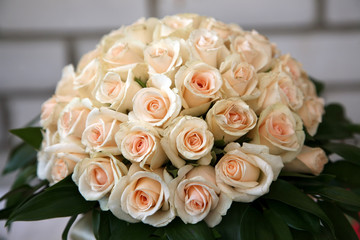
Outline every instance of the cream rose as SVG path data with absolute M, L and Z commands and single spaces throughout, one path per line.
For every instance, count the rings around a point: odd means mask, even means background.
M 276 69 L 279 71 L 283 71 L 289 74 L 296 84 L 298 81 L 301 76 L 303 70 L 301 64 L 291 57 L 290 54 L 286 54 L 279 57 L 279 58 L 276 62 L 274 69 Z
M 181 108 L 181 101 L 176 89 L 170 90 L 171 80 L 164 75 L 155 75 L 148 81 L 148 85 L 150 85 L 150 87 L 142 89 L 136 93 L 133 99 L 133 111 L 129 113 L 129 117 L 130 121 L 140 120 L 148 123 L 154 126 L 158 127 L 162 127 L 167 124 L 170 120 L 178 116 L 180 112 Z
M 253 31 L 249 32 L 245 32 L 243 35 L 239 35 L 231 39 L 231 45 L 230 47 L 232 52 L 237 53 L 243 55 L 248 63 L 254 66 L 255 70 L 258 72 L 267 71 L 270 65 L 273 55 L 273 46 L 266 37 L 260 34 L 253 30 Z
M 59 98 L 66 102 L 71 102 L 72 98 L 77 97 L 78 93 L 74 88 L 75 74 L 73 65 L 69 65 L 65 67 L 64 67 L 62 72 L 62 76 L 61 80 L 57 83 L 57 86 L 55 91 L 55 95 Z
M 211 166 L 199 166 L 194 168 L 190 165 L 186 165 L 179 169 L 177 177 L 170 184 L 171 193 L 174 197 L 173 201 L 178 215 L 185 224 L 189 223 L 194 224 L 200 221 L 205 220 L 205 221 L 209 227 L 213 227 L 220 223 L 223 215 L 225 215 L 232 202 L 230 198 L 225 194 L 221 192 L 220 188 L 216 185 L 215 178 L 215 169 Z
M 322 120 L 322 116 L 324 113 L 324 101 L 322 98 L 314 97 L 313 98 L 309 98 L 305 100 L 303 105 L 297 112 L 302 120 L 304 125 L 305 126 L 308 133 L 312 136 L 316 134 L 318 127 Z
M 45 138 L 54 138 L 52 139 L 46 139 L 41 150 L 38 155 L 38 177 L 41 179 L 47 179 L 51 185 L 56 183 L 60 181 L 72 173 L 75 166 L 80 161 L 88 156 L 83 147 L 82 147 L 75 143 L 66 143 L 58 142 L 57 134 L 51 137 L 49 133 Z
M 51 155 L 46 149 L 53 145 L 57 144 L 60 142 L 60 138 L 58 132 L 56 131 L 52 131 L 49 129 L 44 129 L 42 132 L 43 139 L 41 145 L 40 151 L 38 151 L 37 156 L 37 174 L 38 178 L 44 180 L 46 179 L 50 179 L 50 175 L 51 167 L 50 169 L 51 164 L 49 164 L 52 157 L 52 153 Z
M 176 40 L 167 38 L 165 39 L 160 39 L 159 41 L 153 42 L 149 45 L 148 45 L 144 51 L 144 58 L 145 62 L 149 65 L 149 74 L 166 74 L 170 76 L 183 62 L 182 55 L 181 40 Z
M 58 131 L 61 138 L 63 140 L 67 138 L 72 138 L 70 140 L 79 141 L 80 143 L 83 132 L 85 128 L 87 117 L 93 107 L 91 101 L 87 99 L 74 98 L 64 109 L 61 113 L 58 120 Z
M 128 39 L 121 34 L 110 34 L 102 39 L 100 47 L 101 45 L 103 53 L 102 57 L 105 63 L 107 63 L 109 69 L 115 69 L 119 67 L 123 68 L 127 66 L 128 67 L 132 66 L 138 63 L 144 62 L 143 51 L 145 47 L 145 44 L 138 40 Z
M 169 16 L 165 16 L 156 26 L 154 30 L 153 37 L 156 41 L 162 38 L 171 37 L 176 37 L 184 39 L 187 39 L 190 33 L 194 28 L 195 22 L 195 18 L 193 17 L 198 17 L 191 14 L 178 14 L 180 15 Z
M 299 116 L 291 111 L 286 105 L 280 104 L 275 104 L 266 108 L 260 115 L 256 129 L 252 131 L 252 135 L 253 139 L 251 143 L 264 145 L 270 148 L 270 154 L 280 155 L 284 163 L 292 161 L 301 150 L 305 139 L 302 122 Z
M 110 108 L 115 110 L 121 112 L 125 113 L 132 110 L 132 99 L 137 92 L 142 88 L 135 80 L 135 78 L 144 79 L 148 78 L 146 71 L 148 70 L 142 65 L 138 65 L 133 68 L 127 71 L 126 78 L 124 82 L 121 75 L 125 75 L 121 72 L 114 72 L 110 71 L 105 74 L 99 81 L 96 87 L 95 92 L 95 96 L 96 100 L 103 104 L 110 104 Z
M 122 123 L 119 130 L 115 136 L 115 140 L 123 156 L 128 160 L 134 163 L 139 163 L 141 168 L 147 170 L 154 170 L 160 167 L 164 164 L 167 159 L 167 157 L 161 146 L 160 141 L 160 136 L 156 129 L 152 126 L 144 122 L 132 122 Z
M 175 167 L 179 168 L 185 165 L 187 160 L 204 165 L 208 165 L 212 158 L 210 152 L 213 146 L 214 142 L 214 138 L 212 134 L 208 129 L 206 122 L 200 118 L 188 116 L 183 116 L 174 120 L 171 125 L 166 128 L 163 134 L 163 138 L 161 140 L 161 144 L 166 154 L 172 163 Z
M 208 112 L 206 116 L 206 121 L 208 124 L 209 130 L 213 133 L 215 140 L 223 140 L 227 143 L 228 142 L 234 141 L 244 135 L 249 131 L 255 127 L 257 121 L 257 117 L 254 111 L 243 101 L 239 98 L 230 98 L 217 101 L 214 105 Z
M 285 164 L 284 170 L 292 172 L 307 173 L 309 173 L 315 175 L 320 175 L 320 174 L 323 170 L 324 166 L 328 161 L 328 159 L 325 153 L 322 149 L 318 147 L 316 148 L 312 148 L 304 145 L 301 151 L 296 158 L 296 159 L 289 163 Z
M 45 128 L 49 129 L 54 132 L 55 131 L 57 131 L 57 121 L 61 112 L 67 103 L 65 102 L 59 102 L 55 95 L 49 99 L 44 102 L 41 107 L 40 124 L 43 128 Z
M 94 108 L 89 114 L 86 121 L 86 126 L 84 131 L 82 135 L 82 142 L 86 147 L 86 151 L 92 153 L 97 152 L 108 153 L 116 155 L 120 154 L 120 150 L 119 150 L 115 141 L 115 134 L 119 129 L 120 124 L 127 121 L 127 115 L 122 113 L 117 112 L 106 108 Z
M 257 75 L 253 66 L 246 62 L 244 62 L 239 54 L 232 54 L 227 57 L 220 67 L 220 72 L 222 76 L 223 82 L 221 91 L 224 97 L 242 97 L 244 100 L 253 99 L 259 96 L 260 92 L 257 88 L 258 80 Z
M 179 70 L 175 76 L 175 85 L 179 92 L 180 96 L 182 100 L 182 104 L 185 110 L 183 115 L 194 115 L 199 116 L 206 112 L 210 106 L 211 102 L 221 96 L 220 91 L 219 91 L 222 85 L 222 79 L 219 71 L 215 68 L 202 62 L 198 61 L 191 61 L 193 62 L 188 62 L 182 67 Z
M 209 30 L 209 31 L 213 31 L 217 33 L 217 35 L 225 41 L 226 40 L 232 35 L 237 35 L 241 33 L 243 33 L 243 31 L 238 25 L 234 24 L 226 24 L 220 21 L 218 21 L 213 18 L 206 18 L 202 21 L 201 22 L 199 28 L 203 28 Z
M 217 67 L 225 58 L 229 54 L 229 50 L 225 46 L 222 38 L 219 37 L 216 32 L 211 31 L 204 29 L 199 29 L 192 31 L 187 42 L 188 43 L 192 59 L 200 60 L 209 65 L 213 67 Z
M 151 18 L 145 19 L 146 18 L 141 18 L 133 24 L 126 27 L 123 30 L 124 35 L 128 36 L 130 38 L 128 39 L 133 39 L 137 41 L 141 41 L 146 45 L 147 45 L 153 41 L 153 34 L 155 30 L 154 30 L 158 23 L 159 23 L 159 19 L 155 18 Z
M 259 88 L 261 93 L 257 101 L 257 111 L 261 111 L 267 107 L 273 104 L 281 102 L 289 107 L 295 111 L 302 107 L 304 98 L 304 96 L 300 89 L 296 86 L 290 75 L 285 72 L 271 71 L 273 72 L 259 74 Z
M 217 185 L 220 187 L 221 191 L 225 192 L 229 197 L 238 202 L 252 202 L 257 198 L 267 193 L 272 182 L 276 180 L 283 166 L 283 164 L 280 156 L 273 155 L 269 154 L 269 150 L 267 146 L 244 143 L 242 147 L 237 143 L 230 143 L 225 148 L 226 153 L 215 166 L 216 178 Z
M 173 205 L 169 204 L 170 192 L 168 185 L 172 179 L 172 178 L 164 168 L 159 168 L 151 172 L 143 171 L 138 164 L 133 163 L 130 168 L 127 176 L 120 179 L 119 183 L 114 188 L 109 199 L 109 208 L 114 215 L 120 219 L 130 222 L 136 222 L 141 221 L 156 227 L 161 227 L 166 225 L 172 221 L 175 217 L 175 211 Z
M 108 198 L 112 190 L 115 185 L 128 171 L 125 165 L 112 155 L 106 156 L 87 158 L 78 163 L 75 168 L 72 177 L 73 180 L 78 186 L 79 191 L 86 200 L 90 201 L 99 200 L 101 208 L 104 210 L 108 210 L 107 206 Z

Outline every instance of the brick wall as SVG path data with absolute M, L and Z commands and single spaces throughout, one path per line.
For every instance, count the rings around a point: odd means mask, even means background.
M 347 107 L 349 116 L 356 122 L 360 122 L 360 65 L 359 61 L 360 51 L 360 0 L 221 0 L 82 0 L 0 0 L 0 169 L 4 165 L 8 149 L 16 140 L 7 133 L 7 129 L 20 127 L 39 114 L 41 103 L 53 94 L 55 85 L 60 77 L 62 67 L 70 63 L 76 64 L 82 54 L 94 48 L 101 36 L 123 24 L 129 24 L 144 16 L 162 17 L 166 15 L 184 12 L 192 12 L 214 17 L 226 23 L 234 22 L 249 30 L 253 28 L 266 35 L 285 53 L 290 53 L 302 63 L 309 74 L 327 83 L 327 88 L 324 96 L 328 102 L 337 101 L 341 102 Z M 0 187 L 5 188 L 13 178 L 9 177 L 0 179 Z M 22 233 L 15 231 L 9 235 L 9 239 L 20 239 Z M 25 229 L 31 229 L 26 225 L 18 225 Z M 31 228 L 36 229 L 36 223 Z

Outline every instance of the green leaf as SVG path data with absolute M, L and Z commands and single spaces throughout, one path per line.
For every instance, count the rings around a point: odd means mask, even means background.
M 344 183 L 348 186 L 353 187 L 360 187 L 360 178 L 358 174 L 360 173 L 360 167 L 347 161 L 338 161 L 334 163 L 330 163 L 326 164 L 323 173 L 331 174 L 336 176 L 336 180 L 337 180 Z
M 194 224 L 186 224 L 181 221 L 180 218 L 175 218 L 170 224 L 165 227 L 165 233 L 169 240 L 180 240 L 189 239 L 204 240 L 208 240 L 215 239 L 212 233 L 212 230 L 208 227 L 204 221 Z
M 8 219 L 11 214 L 15 208 L 13 207 L 7 207 L 5 208 L 0 210 L 0 220 L 4 220 Z
M 269 209 L 264 212 L 264 214 L 265 218 L 269 221 L 268 222 L 272 228 L 274 235 L 275 239 L 278 240 L 291 240 L 293 239 L 289 228 L 280 215 L 278 215 L 274 210 L 270 209 Z
M 78 214 L 83 213 L 88 211 L 95 206 L 96 202 L 90 201 L 86 201 L 79 192 L 78 188 L 72 180 L 70 175 L 68 177 L 56 184 L 48 188 L 31 198 L 16 209 L 11 215 L 8 220 L 7 225 L 15 221 L 31 221 L 47 219 L 51 218 L 72 216 Z
M 227 214 L 223 217 L 221 222 L 215 228 L 220 234 L 223 237 L 220 239 L 227 240 L 236 240 L 241 239 L 241 235 L 240 224 L 245 212 L 250 206 L 250 204 L 244 203 L 233 202 L 231 207 L 227 212 Z
M 110 224 L 111 218 L 112 213 L 108 211 L 103 211 L 99 209 L 94 209 L 92 213 L 93 232 L 97 240 L 106 240 L 110 239 L 112 233 L 111 231 Z
M 350 123 L 348 119 L 345 116 L 344 108 L 339 104 L 330 104 L 325 107 L 325 113 L 323 116 L 322 121 L 318 128 L 317 132 L 314 138 L 318 140 L 327 140 L 344 139 L 352 137 L 352 133 L 348 127 Z
M 338 154 L 346 160 L 360 166 L 360 148 L 356 146 L 340 143 L 328 143 L 321 146 L 324 148 L 328 151 L 334 153 Z
M 320 81 L 314 78 L 309 76 L 309 79 L 314 83 L 316 90 L 318 96 L 320 96 L 324 90 L 325 88 L 324 82 L 323 84 L 321 81 Z
M 143 223 L 129 223 L 121 220 L 117 218 L 109 211 L 108 214 L 111 232 L 111 236 L 110 236 L 109 240 L 116 240 L 120 239 L 123 240 L 131 240 L 138 239 L 145 240 L 150 239 L 152 234 L 157 228 L 151 226 Z
M 318 218 L 311 214 L 285 204 L 277 201 L 271 200 L 267 200 L 267 203 L 271 210 L 272 210 L 280 216 L 286 223 L 286 224 L 292 228 L 299 230 L 303 230 L 314 233 L 320 232 L 320 228 L 321 228 L 320 222 Z
M 11 151 L 8 161 L 3 171 L 3 175 L 14 171 L 27 165 L 33 163 L 35 166 L 36 160 L 36 158 L 37 154 L 33 147 L 26 143 L 21 144 Z
M 269 193 L 264 196 L 264 198 L 276 200 L 284 203 L 291 206 L 305 211 L 309 213 L 313 214 L 319 218 L 331 229 L 333 229 L 332 223 L 326 215 L 312 199 L 297 188 L 291 184 L 283 180 L 279 179 L 272 183 Z
M 262 214 L 257 210 L 254 207 L 250 206 L 245 211 L 240 223 L 240 228 L 241 240 L 254 240 L 263 239 L 272 240 L 274 239 L 271 227 Z
M 335 204 L 332 204 L 328 202 L 319 202 L 320 207 L 324 210 L 333 223 L 335 231 L 335 234 L 338 240 L 358 240 L 358 238 L 351 225 L 342 212 Z
M 34 165 L 30 165 L 20 171 L 17 176 L 11 187 L 11 189 L 14 189 L 21 186 L 31 182 L 31 181 L 37 177 L 37 168 L 36 164 L 32 164 Z
M 330 199 L 340 203 L 345 203 L 343 204 L 351 205 L 356 207 L 360 207 L 360 196 L 354 193 L 349 190 L 343 188 L 332 186 L 328 186 L 316 190 L 312 193 L 315 194 L 320 195 L 328 199 Z
M 77 217 L 77 215 L 75 215 L 71 217 L 68 222 L 62 234 L 62 240 L 67 240 L 69 231 L 71 227 L 75 221 Z
M 220 140 L 215 140 L 214 142 L 214 146 L 221 149 L 222 147 L 223 149 L 226 145 L 225 141 L 222 139 Z
M 41 133 L 42 128 L 38 127 L 29 127 L 25 128 L 15 129 L 10 130 L 11 133 L 17 136 L 30 145 L 36 149 L 39 149 L 41 145 L 42 139 L 42 131 Z
M 134 80 L 136 82 L 143 88 L 146 88 L 146 81 L 145 83 L 139 78 L 135 77 Z

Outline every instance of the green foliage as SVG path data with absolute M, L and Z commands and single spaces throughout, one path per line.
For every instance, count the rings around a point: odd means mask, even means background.
M 43 128 L 37 127 L 25 127 L 27 128 L 14 129 L 10 130 L 11 133 L 17 136 L 30 145 L 36 149 L 39 149 L 41 145 L 42 139 L 42 134 L 41 129 Z
M 143 88 L 146 88 L 146 81 L 144 82 L 139 78 L 135 77 L 134 80 L 136 82 Z

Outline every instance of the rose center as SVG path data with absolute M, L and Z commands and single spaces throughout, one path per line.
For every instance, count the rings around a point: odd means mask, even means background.
M 196 152 L 200 151 L 204 140 L 202 135 L 197 132 L 193 131 L 192 131 L 185 133 L 185 143 L 187 148 L 191 151 Z

